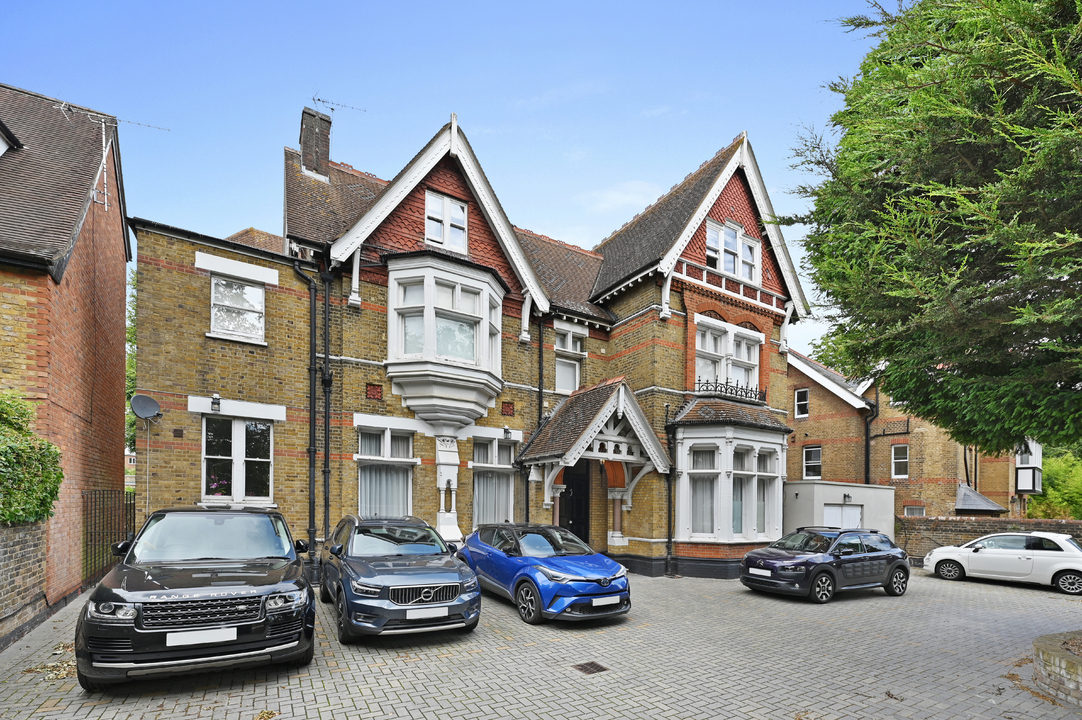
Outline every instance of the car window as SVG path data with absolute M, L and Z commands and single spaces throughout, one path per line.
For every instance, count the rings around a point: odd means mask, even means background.
M 845 550 L 850 550 L 855 554 L 864 553 L 864 548 L 859 536 L 855 534 L 847 534 L 840 537 L 833 549 L 834 554 L 838 554 Z
M 515 540 L 513 535 L 508 529 L 496 529 L 494 532 L 492 546 L 498 550 L 505 553 L 514 548 L 515 544 Z
M 1077 551 L 1082 552 L 1082 547 L 1075 538 L 1071 537 L 1066 539 L 1066 543 Z
M 985 547 L 989 549 L 1016 550 L 1025 550 L 1027 537 L 1019 535 L 1001 535 L 984 542 Z
M 355 557 L 377 557 L 411 555 L 424 555 L 443 554 L 449 552 L 441 539 L 432 528 L 421 526 L 379 525 L 359 525 L 352 538 L 349 554 Z
M 892 541 L 886 536 L 879 534 L 861 534 L 861 538 L 868 552 L 890 552 L 896 547 Z
M 801 552 L 818 553 L 827 552 L 834 538 L 813 532 L 794 532 L 771 544 L 770 547 Z
M 1026 549 L 1032 550 L 1063 551 L 1063 549 L 1054 541 L 1048 538 L 1038 537 L 1028 537 L 1026 540 Z
M 483 543 L 492 546 L 494 542 L 495 529 L 490 527 L 480 529 L 478 534 L 479 540 Z
M 295 558 L 292 544 L 283 524 L 276 524 L 270 515 L 184 512 L 180 513 L 167 513 L 151 520 L 139 535 L 129 555 L 129 563 L 165 562 L 220 559 L 229 560 L 257 559 L 279 557 L 291 559 Z
M 593 550 L 575 535 L 566 529 L 558 527 L 541 527 L 528 529 L 519 533 L 519 544 L 523 555 L 533 557 L 573 556 L 594 554 Z
M 348 545 L 351 532 L 351 524 L 347 521 L 343 521 L 337 531 L 332 542 L 332 544 Z

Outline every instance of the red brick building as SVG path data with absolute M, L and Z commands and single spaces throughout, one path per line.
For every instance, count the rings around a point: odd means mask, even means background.
M 0 266 L 0 388 L 14 390 L 37 405 L 37 432 L 60 448 L 65 476 L 52 518 L 47 521 L 47 561 L 42 585 L 20 613 L 34 615 L 29 609 L 60 603 L 78 592 L 83 580 L 82 491 L 96 489 L 123 490 L 124 460 L 125 263 L 132 258 L 127 235 L 122 172 L 115 117 L 9 86 L 0 86 Z

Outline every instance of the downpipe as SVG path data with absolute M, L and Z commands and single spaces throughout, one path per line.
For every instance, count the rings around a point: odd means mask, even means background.
M 316 543 L 315 495 L 316 449 L 316 359 L 317 286 L 316 279 L 306 274 L 300 269 L 299 262 L 295 260 L 293 266 L 295 273 L 309 284 L 310 310 L 309 327 L 310 331 L 309 354 L 309 440 L 307 449 L 309 472 L 309 521 L 307 530 L 309 542 L 309 561 L 314 564 Z

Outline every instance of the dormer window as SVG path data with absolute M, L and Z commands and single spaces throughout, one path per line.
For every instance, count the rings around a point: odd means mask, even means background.
M 723 225 L 708 220 L 706 245 L 707 265 L 712 268 L 737 277 L 747 282 L 759 284 L 759 264 L 760 245 L 759 241 L 744 234 L 743 228 L 736 223 L 728 222 Z
M 467 208 L 465 203 L 440 194 L 429 191 L 426 194 L 426 241 L 463 254 L 467 252 Z

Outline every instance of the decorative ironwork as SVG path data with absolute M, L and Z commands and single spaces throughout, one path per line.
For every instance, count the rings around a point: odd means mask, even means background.
M 746 386 L 715 380 L 700 380 L 696 382 L 696 391 L 701 393 L 712 394 L 742 400 L 747 400 L 762 403 L 766 402 L 767 394 L 766 390 L 761 390 L 755 387 Z

